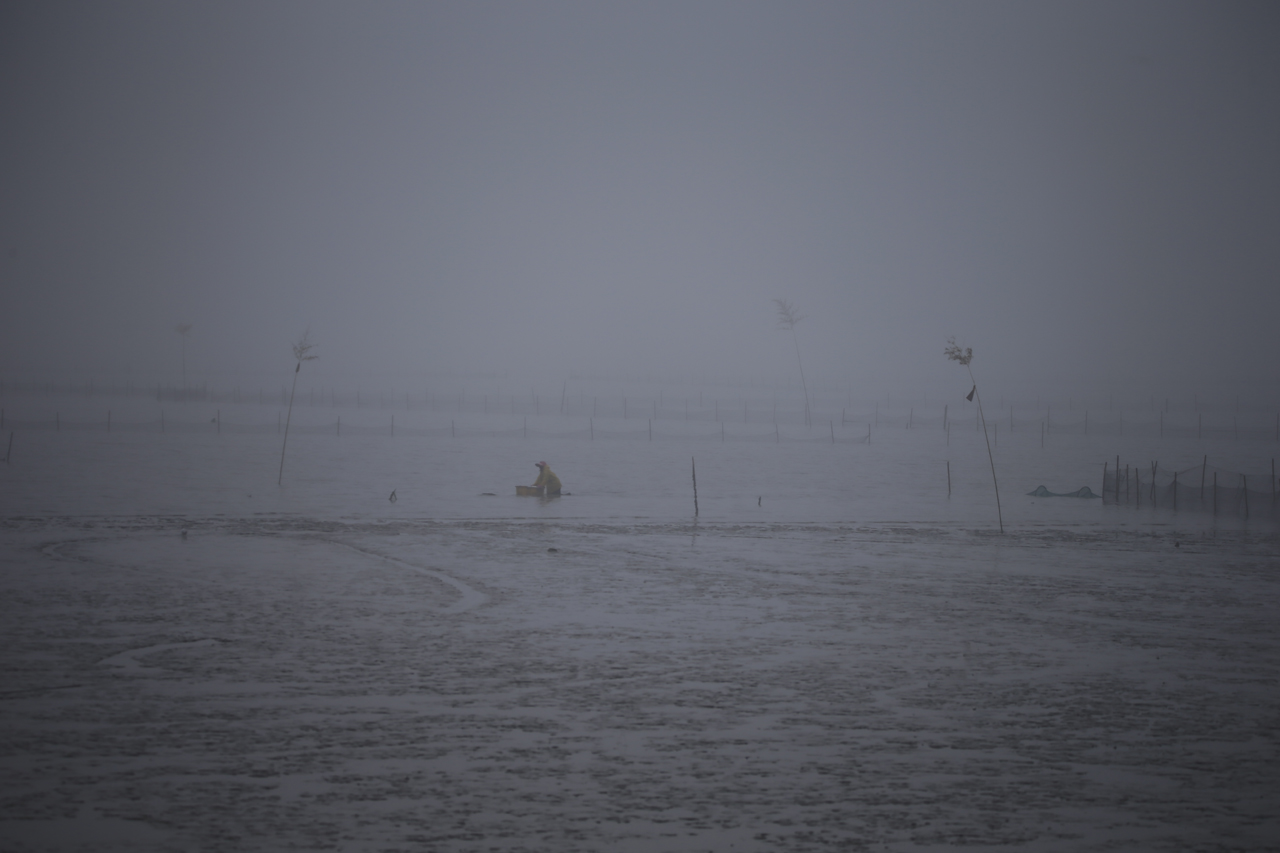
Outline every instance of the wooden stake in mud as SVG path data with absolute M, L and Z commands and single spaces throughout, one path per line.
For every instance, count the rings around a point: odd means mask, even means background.
M 1242 474 L 1242 490 L 1244 502 L 1245 518 L 1247 521 L 1249 517 L 1248 491 L 1247 488 L 1247 476 Z
M 835 442 L 833 421 L 829 421 L 830 428 L 831 434 L 831 441 L 833 445 Z
M 1200 496 L 1201 508 L 1203 504 L 1203 495 L 1205 484 L 1205 474 L 1207 467 L 1207 454 L 1203 457 L 1202 464 L 1202 476 L 1200 490 Z
M 1102 485 L 1101 493 L 1105 496 L 1107 490 L 1106 487 L 1106 483 L 1108 468 L 1108 462 L 1104 461 L 1104 467 Z
M 696 480 L 696 459 L 691 456 L 691 470 L 692 474 L 693 490 L 695 509 L 695 517 L 699 515 Z
M 1216 470 L 1213 480 L 1213 514 L 1216 518 L 1218 506 L 1217 495 L 1218 491 L 1217 486 L 1217 473 Z
M 1120 470 L 1119 459 L 1119 454 L 1116 457 L 1115 482 L 1115 503 L 1119 505 L 1119 491 L 1120 487 L 1119 474 Z
M 948 490 L 948 497 L 951 497 L 952 490 L 949 459 L 946 463 L 947 482 Z
M 1177 507 L 1177 500 L 1178 472 L 1175 470 L 1173 477 L 1173 501 L 1172 508 L 1176 513 Z

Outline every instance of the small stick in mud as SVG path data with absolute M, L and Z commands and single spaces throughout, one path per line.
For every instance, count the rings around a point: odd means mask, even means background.
M 696 460 L 691 456 L 691 464 L 695 512 L 695 517 L 697 517 L 699 513 L 698 506 L 696 480 Z

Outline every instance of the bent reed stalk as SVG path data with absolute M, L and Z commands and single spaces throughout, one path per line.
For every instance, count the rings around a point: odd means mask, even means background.
M 998 490 L 998 486 L 990 438 L 988 434 L 980 394 L 977 389 L 976 382 L 970 364 L 973 357 L 972 348 L 962 348 L 957 345 L 954 336 L 948 339 L 948 345 L 943 352 L 949 360 L 957 361 L 965 367 L 969 373 L 973 388 L 972 394 L 976 397 L 980 419 L 988 452 L 990 466 L 993 478 L 1000 531 L 1003 535 L 1002 512 Z
M 296 391 L 296 384 L 300 370 L 303 361 L 316 359 L 318 356 L 306 354 L 315 345 L 309 342 L 309 328 L 300 339 L 292 347 L 294 356 L 297 362 L 289 399 L 288 411 L 285 424 L 278 478 L 278 486 L 282 484 L 283 468 L 293 404 Z

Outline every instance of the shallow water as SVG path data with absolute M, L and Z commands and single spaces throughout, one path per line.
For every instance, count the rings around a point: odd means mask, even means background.
M 0 844 L 9 850 L 499 850 L 762 851 L 987 849 L 1003 846 L 1050 850 L 1266 850 L 1280 830 L 1271 802 L 1277 778 L 1275 709 L 1280 650 L 1274 612 L 1280 601 L 1275 543 L 1241 531 L 1198 541 L 1161 529 L 1026 528 L 1002 537 L 985 530 L 899 525 L 492 520 L 108 517 L 6 520 L 0 540 L 0 620 L 4 670 Z
M 655 421 L 651 441 L 646 421 L 468 415 L 462 423 L 455 417 L 400 413 L 394 436 L 387 413 L 346 416 L 346 435 L 333 428 L 337 414 L 305 409 L 295 413 L 295 430 L 289 437 L 282 484 L 277 486 L 282 439 L 256 406 L 215 412 L 221 424 L 187 409 L 168 413 L 168 429 L 118 416 L 113 433 L 103 429 L 17 430 L 11 463 L 0 471 L 0 515 L 162 514 L 227 515 L 281 513 L 330 518 L 686 519 L 694 515 L 693 465 L 697 470 L 699 519 L 738 522 L 887 522 L 974 526 L 999 524 L 984 435 L 972 428 L 875 428 L 867 444 L 865 424 L 775 428 L 767 424 L 724 424 L 700 423 Z M 1038 431 L 1005 432 L 992 442 L 1005 525 L 1168 524 L 1191 531 L 1239 526 L 1239 520 L 1101 505 L 1101 501 L 1063 498 L 1039 499 L 1026 495 L 1041 484 L 1056 492 L 1101 488 L 1103 462 L 1185 468 L 1209 457 L 1219 466 L 1249 472 L 1253 483 L 1266 483 L 1278 446 L 1273 442 L 1066 435 L 1042 438 Z M 515 497 L 515 485 L 533 483 L 539 459 L 546 459 L 564 482 L 567 495 L 556 501 Z
M 246 416 L 240 425 L 189 416 L 166 429 L 18 429 L 11 463 L 0 470 L 0 724 L 0 848 L 24 850 L 679 851 L 927 850 L 1008 846 L 1046 851 L 1274 849 L 1279 653 L 1280 549 L 1274 524 L 1023 494 L 1100 486 L 1103 459 L 1188 466 L 1208 453 L 1221 466 L 1265 470 L 1270 443 L 1173 441 L 1004 435 L 994 449 L 1007 534 L 999 535 L 985 442 L 977 431 L 907 429 L 810 431 L 735 424 L 663 424 L 649 441 L 647 424 L 540 419 L 398 420 L 396 436 L 300 418 L 278 486 L 281 435 Z M 538 459 L 550 461 L 570 494 L 550 501 L 515 497 L 514 485 L 532 481 Z M 697 458 L 699 515 L 694 519 L 690 459 Z

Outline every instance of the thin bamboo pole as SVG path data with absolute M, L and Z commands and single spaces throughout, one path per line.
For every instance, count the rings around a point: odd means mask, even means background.
M 301 359 L 299 359 L 295 368 L 295 375 L 293 379 L 293 389 L 290 395 L 288 413 L 289 419 L 286 421 L 278 476 L 278 485 L 282 485 L 283 468 L 289 430 L 289 423 L 291 420 L 291 414 L 293 402 L 293 393 L 296 392 L 296 384 L 301 365 Z
M 691 470 L 693 487 L 693 491 L 695 511 L 695 519 L 699 513 L 697 492 L 696 475 L 696 459 L 691 456 Z

